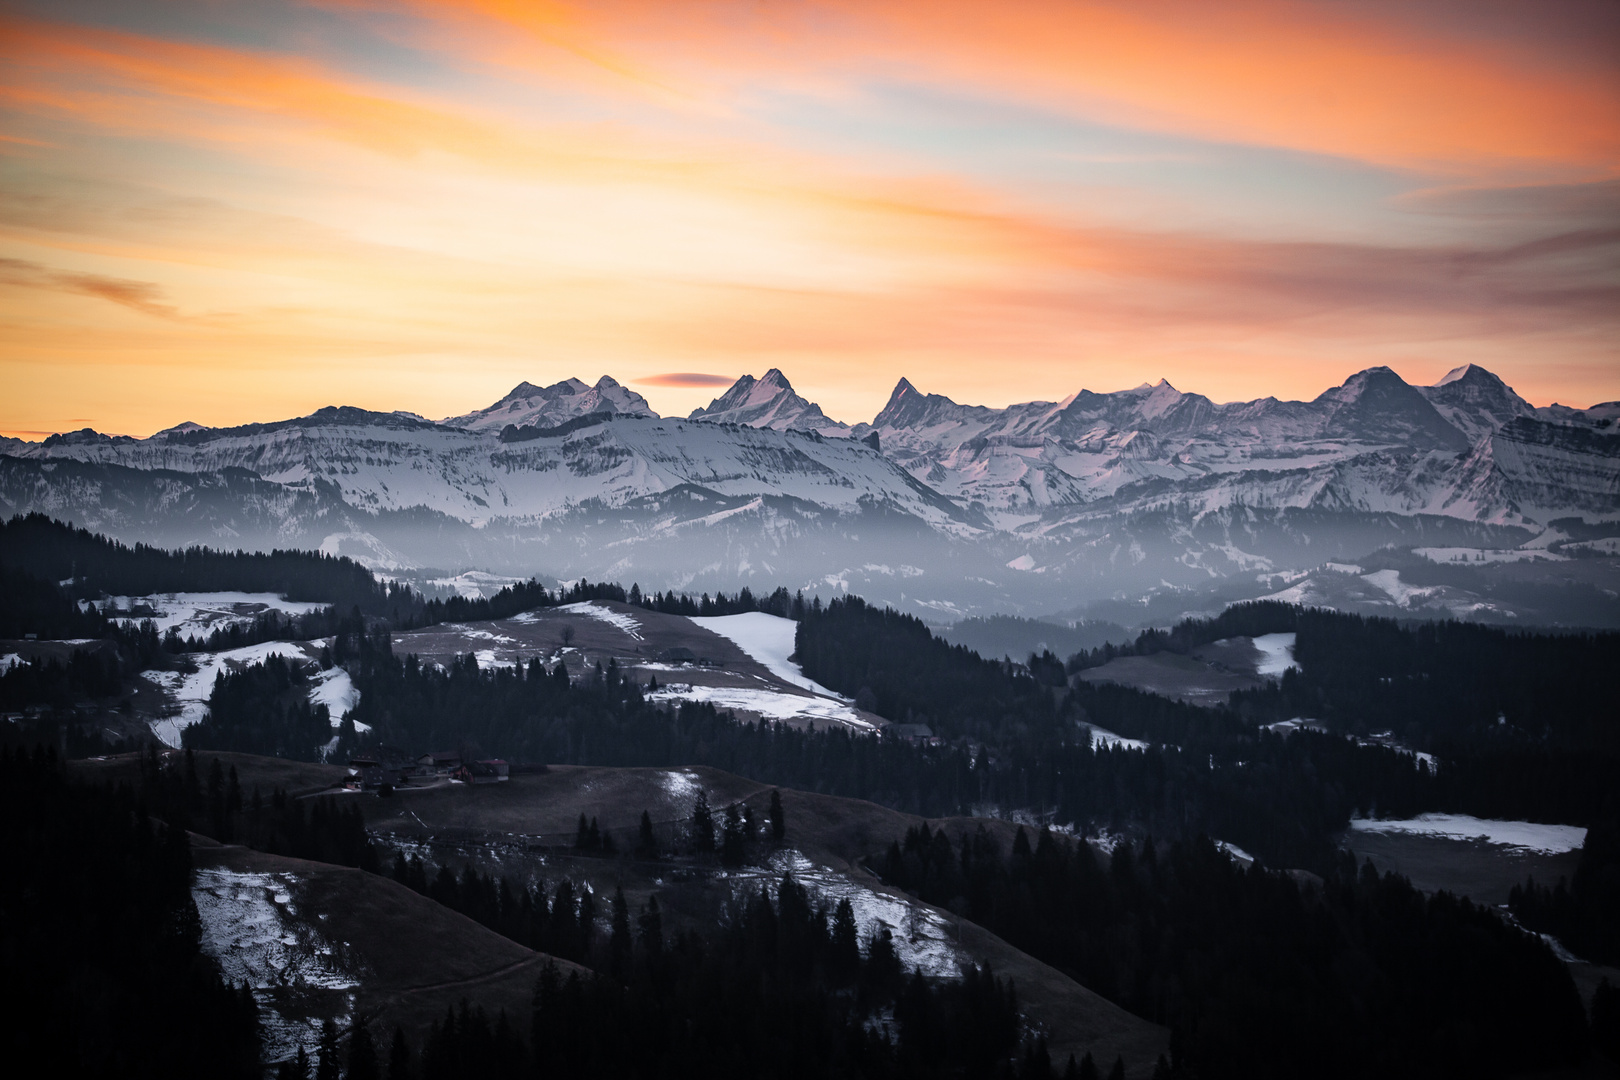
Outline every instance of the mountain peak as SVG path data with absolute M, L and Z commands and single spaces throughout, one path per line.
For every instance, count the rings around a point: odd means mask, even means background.
M 512 391 L 487 408 L 441 421 L 447 425 L 479 431 L 498 431 L 509 425 L 550 427 L 587 414 L 599 412 L 639 416 L 655 415 L 643 396 L 623 387 L 611 377 L 603 375 L 594 387 L 573 376 L 548 386 L 538 386 L 527 381 L 520 382 Z
M 1452 369 L 1433 386 L 1437 387 L 1444 386 L 1470 378 L 1476 378 L 1482 374 L 1495 380 L 1494 374 L 1471 362 Z
M 1313 404 L 1327 409 L 1329 414 L 1324 434 L 1359 442 L 1383 443 L 1417 449 L 1444 449 L 1459 451 L 1467 449 L 1472 441 L 1435 408 L 1424 394 L 1406 382 L 1389 367 L 1380 365 L 1353 374 L 1340 386 L 1324 392 Z
M 819 406 L 796 393 L 786 377 L 778 368 L 770 368 L 760 380 L 744 373 L 723 395 L 712 400 L 709 406 L 696 409 L 687 418 L 696 421 L 740 424 L 745 426 L 785 430 L 815 431 L 825 435 L 848 435 L 850 428 L 826 417 Z
M 1470 363 L 1454 369 L 1431 387 L 1420 388 L 1420 392 L 1439 410 L 1444 417 L 1473 441 L 1519 417 L 1532 415 L 1535 410 L 1496 375 L 1483 367 Z

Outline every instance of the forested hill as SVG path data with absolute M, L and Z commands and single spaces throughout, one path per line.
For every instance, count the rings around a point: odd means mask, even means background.
M 1404 625 L 1393 620 L 1264 601 L 1233 606 L 1216 618 L 1185 620 L 1168 631 L 1149 630 L 1125 648 L 1106 646 L 1069 658 L 1070 672 L 1103 663 L 1117 655 L 1190 652 L 1199 646 L 1225 638 L 1295 632 L 1294 658 L 1300 669 L 1287 673 L 1275 689 L 1237 695 L 1235 706 L 1255 720 L 1312 717 L 1345 732 L 1390 731 L 1413 747 L 1450 757 L 1484 745 L 1530 744 L 1540 749 L 1620 757 L 1620 720 L 1614 715 L 1612 673 L 1620 667 L 1620 632 L 1536 632 L 1451 621 Z
M 408 589 L 380 584 L 366 568 L 345 557 L 334 557 L 311 551 L 235 552 L 198 547 L 176 552 L 140 544 L 132 547 L 36 513 L 0 522 L 0 567 L 54 583 L 72 582 L 65 587 L 73 598 L 92 598 L 107 595 L 138 596 L 172 592 L 258 592 L 279 594 L 290 600 L 326 603 L 347 611 L 357 606 L 366 614 L 391 615 L 410 610 L 420 603 Z

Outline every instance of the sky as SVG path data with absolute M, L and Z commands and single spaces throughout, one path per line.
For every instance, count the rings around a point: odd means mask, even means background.
M 902 375 L 922 390 L 993 407 L 1159 381 L 1220 400 L 1311 397 L 1380 363 L 1423 385 L 1470 361 L 1493 370 L 1535 405 L 1620 399 L 1620 3 L 1563 0 L 1227 1 L 752 0 L 563 3 L 540 0 L 0 2 L 0 432 L 29 439 L 80 427 L 142 436 L 185 420 L 215 426 L 298 416 L 330 403 L 449 417 L 491 404 L 518 383 L 613 375 L 669 416 L 707 403 L 719 390 L 669 373 L 708 374 L 710 384 L 777 367 L 835 420 L 871 420 Z

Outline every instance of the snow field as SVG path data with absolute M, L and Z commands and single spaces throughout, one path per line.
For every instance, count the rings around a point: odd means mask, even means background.
M 0 657 L 0 675 L 7 672 L 12 668 L 26 662 L 20 654 L 14 653 L 9 653 Z
M 217 868 L 197 869 L 191 891 L 202 924 L 201 950 L 218 962 L 225 978 L 235 983 L 248 982 L 261 1008 L 266 1060 L 275 1061 L 295 1054 L 298 1047 L 313 1048 L 319 1041 L 320 1019 L 285 1007 L 311 991 L 341 994 L 344 1004 L 341 1027 L 352 1012 L 358 980 L 342 966 L 331 947 L 310 928 L 296 921 L 297 910 L 292 898 L 298 880 L 291 874 L 246 873 Z
M 808 678 L 798 664 L 789 659 L 796 650 L 795 637 L 797 624 L 792 620 L 760 612 L 751 612 L 736 615 L 713 617 L 691 617 L 690 621 L 733 642 L 746 654 L 782 680 L 823 697 L 846 703 L 851 701 Z
M 1296 643 L 1296 633 L 1289 632 L 1262 635 L 1251 639 L 1254 645 L 1263 655 L 1257 666 L 1257 673 L 1263 676 L 1280 677 L 1288 668 L 1296 666 L 1293 657 L 1293 653 Z
M 1130 750 L 1145 750 L 1150 745 L 1144 741 L 1127 738 L 1097 726 L 1088 724 L 1090 735 L 1090 746 L 1093 751 L 1109 748 L 1116 748 Z
M 812 902 L 824 905 L 829 916 L 840 900 L 848 898 L 852 906 L 863 952 L 870 938 L 886 926 L 891 931 L 895 952 L 908 970 L 916 969 L 929 978 L 960 978 L 962 966 L 972 961 L 955 943 L 956 929 L 953 921 L 930 908 L 868 888 L 832 869 L 815 864 L 798 851 L 792 849 L 775 852 L 768 860 L 769 870 L 742 870 L 728 874 L 737 898 L 756 893 L 763 884 L 773 895 L 783 874 L 788 873 L 811 895 Z
M 1400 833 L 1431 836 L 1459 840 L 1475 840 L 1523 853 L 1558 854 L 1576 850 L 1584 846 L 1587 829 L 1583 827 L 1482 819 L 1466 815 L 1430 813 L 1403 820 L 1354 819 L 1349 823 L 1352 831 L 1374 833 Z
M 643 640 L 641 633 L 641 624 L 628 614 L 620 612 L 601 606 L 591 601 L 560 606 L 554 610 L 590 617 L 614 626 L 623 631 L 637 641 Z
M 698 792 L 703 789 L 696 773 L 690 770 L 666 770 L 660 774 L 660 784 L 668 796 L 677 806 L 682 808 L 695 803 Z
M 771 720 L 803 719 L 827 723 L 837 723 L 864 733 L 876 732 L 878 727 L 860 716 L 853 707 L 834 700 L 742 687 L 698 686 L 672 683 L 663 685 L 647 695 L 649 700 L 660 702 L 691 701 L 712 703 L 717 709 L 748 710 Z
M 181 745 L 181 731 L 204 718 L 215 680 L 220 674 L 261 662 L 273 656 L 302 662 L 310 659 L 309 645 L 295 642 L 267 642 L 222 652 L 189 654 L 199 667 L 194 673 L 157 670 L 142 671 L 141 677 L 163 690 L 181 708 L 178 716 L 160 718 L 151 723 L 152 730 L 165 745 L 177 748 Z M 341 722 L 343 713 L 359 705 L 359 693 L 345 669 L 336 667 L 314 673 L 309 697 L 312 704 L 327 704 L 334 728 Z M 357 725 L 357 730 L 368 731 L 368 725 Z
M 266 609 L 290 615 L 304 615 L 322 610 L 330 605 L 321 603 L 287 601 L 275 593 L 217 592 L 213 593 L 177 593 L 146 596 L 116 596 L 100 603 L 99 608 L 104 611 L 113 606 L 124 612 L 136 605 L 147 605 L 160 614 L 151 617 L 160 635 L 174 627 L 182 637 L 194 636 L 203 637 L 217 629 L 237 624 L 248 625 Z M 138 624 L 147 617 L 123 617 L 120 622 Z M 238 611 L 238 607 L 250 607 L 256 609 L 248 612 Z

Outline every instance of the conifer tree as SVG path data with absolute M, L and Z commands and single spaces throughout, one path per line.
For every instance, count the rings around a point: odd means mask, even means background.
M 380 1071 L 376 1048 L 369 1028 L 362 1018 L 357 1020 L 350 1038 L 348 1053 L 348 1066 L 344 1080 L 380 1080 Z
M 860 959 L 857 926 L 852 905 L 848 897 L 840 899 L 835 909 L 830 936 L 830 967 L 835 978 L 842 982 L 850 980 L 858 973 Z
M 628 905 L 621 886 L 616 886 L 613 901 L 613 909 L 609 950 L 610 976 L 623 983 L 628 977 L 631 959 L 632 945 Z
M 340 1070 L 337 1029 L 334 1021 L 329 1016 L 322 1024 L 315 1074 L 315 1080 L 339 1080 Z
M 635 853 L 637 858 L 646 859 L 652 859 L 658 857 L 658 850 L 653 828 L 649 813 L 644 809 L 640 821 L 637 845 Z
M 691 821 L 694 850 L 701 855 L 714 853 L 715 847 L 713 817 L 705 791 L 699 788 Z
M 388 1080 L 411 1080 L 411 1056 L 403 1028 L 396 1024 L 389 1059 Z
M 638 925 L 640 942 L 644 952 L 650 959 L 661 956 L 663 949 L 662 921 L 657 896 L 653 895 L 648 900 L 647 904 L 638 918 Z
M 785 836 L 785 812 L 783 807 L 779 790 L 773 790 L 771 795 L 768 813 L 773 843 L 780 844 Z
M 726 807 L 722 836 L 721 863 L 727 866 L 740 866 L 746 859 L 745 845 L 746 835 L 738 804 L 734 802 Z
M 1125 1080 L 1125 1067 L 1122 1056 L 1118 1056 L 1109 1074 L 1108 1080 Z

